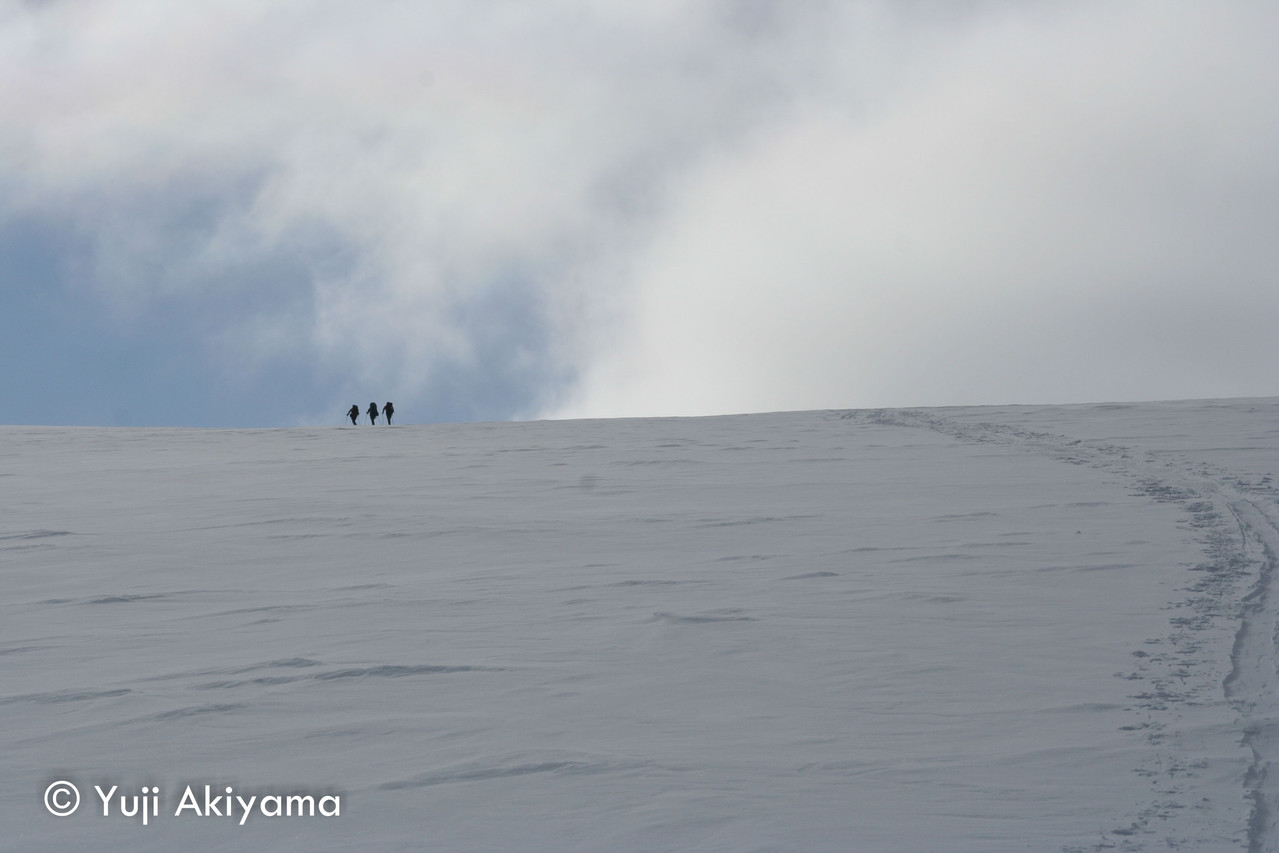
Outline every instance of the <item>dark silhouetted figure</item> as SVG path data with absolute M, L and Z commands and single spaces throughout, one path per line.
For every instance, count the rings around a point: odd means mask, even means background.
M 357 420 L 359 413 L 358 405 L 353 404 L 346 414 L 351 420 L 353 425 L 357 425 Z
M 383 413 L 385 416 L 387 425 L 391 424 L 394 408 L 393 403 L 389 401 L 383 406 Z
M 366 413 L 369 415 L 371 424 L 375 425 L 379 412 L 376 403 L 371 402 Z

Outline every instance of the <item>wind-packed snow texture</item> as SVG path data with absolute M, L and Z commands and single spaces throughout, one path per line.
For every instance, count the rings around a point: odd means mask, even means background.
M 1269 587 L 1279 546 L 1279 399 L 1159 404 L 817 412 L 709 418 L 267 430 L 0 428 L 0 849 L 20 851 L 918 851 L 1273 850 L 1279 845 L 1279 729 L 1275 645 L 1279 591 Z M 338 817 L 174 816 L 185 786 L 255 795 L 301 793 L 341 797 Z M 147 822 L 103 811 L 94 784 L 128 795 L 158 785 L 160 812 Z M 73 781 L 84 801 L 70 818 L 49 815 L 41 797 L 52 781 Z

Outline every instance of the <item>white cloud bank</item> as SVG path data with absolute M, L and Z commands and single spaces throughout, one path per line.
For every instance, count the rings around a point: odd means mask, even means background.
M 352 388 L 375 384 L 426 408 L 449 382 L 480 398 L 491 383 L 501 399 L 471 409 L 488 416 L 681 414 L 868 405 L 1124 399 L 1278 393 L 1279 252 L 1270 236 L 1279 224 L 1279 118 L 1270 107 L 1279 76 L 1272 40 L 1279 12 L 1264 3 L 1051 2 L 1047 3 L 491 2 L 354 4 L 333 2 L 172 3 L 131 0 L 0 4 L 0 218 L 22 214 L 68 221 L 94 248 L 79 281 L 126 321 L 186 293 L 224 293 L 232 309 L 210 345 L 235 353 L 229 371 L 301 351 Z M 308 309 L 265 307 L 252 294 L 301 287 Z M 264 278 L 265 259 L 302 270 L 302 285 Z
M 1279 65 L 1267 43 L 1279 16 L 1259 7 L 1079 3 L 1028 13 L 990 13 L 937 36 L 924 55 L 911 57 L 893 95 L 870 105 L 827 92 L 688 179 L 637 269 L 637 304 L 629 337 L 594 364 L 568 411 L 600 414 L 685 413 L 855 405 L 1120 399 L 1276 393 L 1279 243 L 1268 236 L 1279 223 L 1278 115 L 1265 107 L 1279 82 Z

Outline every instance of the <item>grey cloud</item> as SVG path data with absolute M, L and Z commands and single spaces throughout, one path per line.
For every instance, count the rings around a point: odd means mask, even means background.
M 1208 277 L 1255 313 L 1270 310 L 1275 257 L 1259 246 L 1275 224 L 1274 120 L 1253 105 L 1274 85 L 1277 67 L 1263 36 L 1276 14 L 1255 4 L 1011 3 L 389 3 L 367 8 L 332 2 L 199 5 L 109 1 L 0 5 L 0 110 L 18 118 L 0 129 L 0 219 L 34 215 L 63 222 L 91 248 L 74 282 L 126 324 L 173 304 L 222 306 L 202 342 L 229 371 L 245 375 L 282 360 L 310 363 L 335 389 L 297 419 L 319 418 L 367 386 L 444 417 L 659 413 L 913 402 L 972 402 L 1269 388 L 1250 364 L 1274 350 L 1214 324 L 1203 332 L 1220 352 L 1199 362 L 1203 379 L 1179 384 L 1138 366 L 1167 350 L 1149 319 L 1203 316 L 1201 295 Z M 1115 381 L 1075 382 L 1063 362 L 1085 367 L 1115 358 Z M 1059 328 L 1025 320 L 1048 311 L 1063 322 Z M 1169 373 L 1189 370 L 1174 355 Z M 1082 335 L 1093 352 L 1071 349 Z

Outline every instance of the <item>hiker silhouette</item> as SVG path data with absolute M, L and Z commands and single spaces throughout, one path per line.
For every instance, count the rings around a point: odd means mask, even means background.
M 359 413 L 358 405 L 353 404 L 346 414 L 351 420 L 353 425 L 357 425 L 357 420 Z
M 387 425 L 391 424 L 392 417 L 394 410 L 393 402 L 387 401 L 383 408 L 383 413 L 385 416 Z
M 371 424 L 375 425 L 379 413 L 376 402 L 371 402 L 366 413 L 369 415 Z

